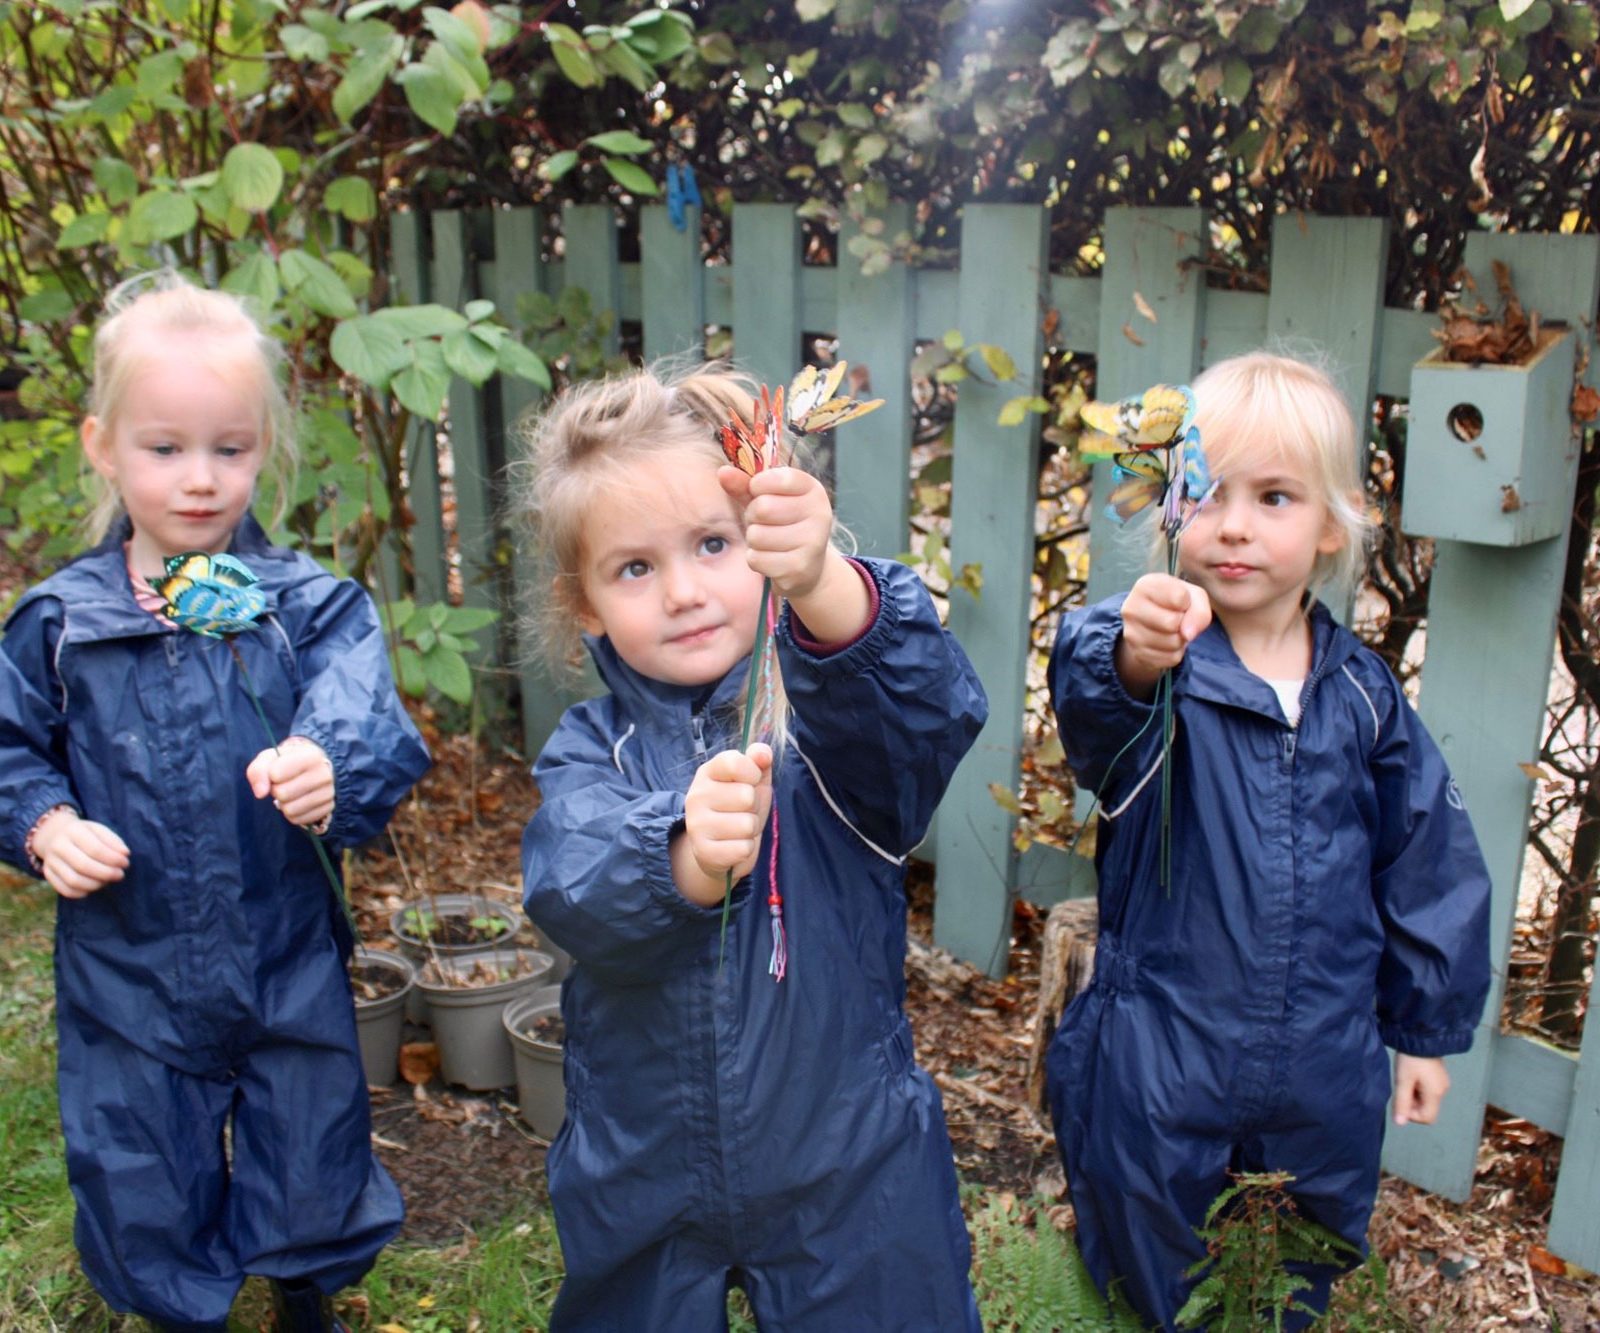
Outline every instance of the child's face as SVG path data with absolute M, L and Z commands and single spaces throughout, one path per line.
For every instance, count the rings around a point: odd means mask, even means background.
M 584 605 L 579 619 L 588 633 L 606 635 L 625 663 L 646 677 L 671 684 L 702 685 L 718 680 L 753 648 L 763 579 L 748 567 L 740 513 L 717 479 L 715 461 L 702 454 L 666 453 L 650 456 L 630 471 L 628 488 L 613 487 L 598 496 L 585 520 L 579 577 Z
M 1256 452 L 1231 463 L 1211 501 L 1200 509 L 1181 540 L 1180 555 L 1184 576 L 1205 589 L 1222 623 L 1243 619 L 1266 623 L 1297 610 L 1311 579 L 1318 556 L 1333 554 L 1345 540 L 1316 482 L 1304 465 L 1277 454 Z
M 133 567 L 146 576 L 162 573 L 162 559 L 191 550 L 223 551 L 251 501 L 266 449 L 262 436 L 263 404 L 259 361 L 245 344 L 194 333 L 165 331 L 152 335 L 128 377 L 124 394 L 108 429 L 92 416 L 83 423 L 83 445 L 92 464 L 117 490 L 133 524 Z

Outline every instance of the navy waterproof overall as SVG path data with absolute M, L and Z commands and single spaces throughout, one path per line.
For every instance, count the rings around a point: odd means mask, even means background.
M 1234 1170 L 1288 1170 L 1301 1211 L 1364 1252 L 1391 1080 L 1385 1046 L 1421 1057 L 1468 1049 L 1488 992 L 1488 877 L 1456 785 L 1392 673 L 1319 605 L 1312 606 L 1313 664 L 1301 695 L 1302 717 L 1291 729 L 1271 686 L 1242 666 L 1219 622 L 1194 641 L 1175 675 L 1170 887 L 1159 884 L 1162 806 L 1160 718 L 1120 757 L 1153 710 L 1125 692 L 1114 667 L 1121 597 L 1064 618 L 1051 663 L 1051 690 L 1068 759 L 1080 782 L 1099 793 L 1099 935 L 1093 984 L 1069 1006 L 1047 1058 L 1049 1088 L 1086 1265 L 1103 1290 L 1114 1281 L 1144 1317 L 1170 1327 L 1192 1284 L 1182 1274 L 1205 1255 L 1194 1231 Z M 1308 1303 L 1324 1302 L 1334 1270 L 1315 1271 Z
M 250 792 L 243 773 L 268 742 L 227 643 L 173 627 L 136 605 L 124 561 L 124 530 L 27 593 L 11 615 L 0 648 L 0 858 L 28 870 L 23 841 L 40 814 L 62 802 L 119 833 L 132 852 L 125 878 L 79 900 L 58 899 L 55 958 L 60 1106 L 83 1270 L 109 1303 L 172 1327 L 220 1328 L 245 1274 L 308 1279 L 330 1292 L 361 1277 L 403 1219 L 399 1192 L 370 1152 L 368 1104 L 344 964 L 353 940 L 307 834 Z M 298 734 L 318 743 L 334 765 L 336 808 L 325 841 L 331 853 L 376 836 L 429 759 L 396 696 L 378 618 L 364 590 L 267 541 L 247 517 L 230 548 L 260 577 L 269 605 L 258 626 L 234 640 L 277 739 Z
M 716 751 L 737 747 L 745 663 L 701 691 L 643 679 L 620 661 L 604 638 L 589 645 L 610 693 L 569 710 L 534 768 L 543 800 L 524 837 L 525 895 L 530 918 L 577 960 L 563 992 L 567 1118 L 548 1156 L 550 1188 L 567 1268 L 551 1329 L 607 1333 L 702 1333 L 724 1327 L 728 1285 L 743 1285 L 762 1328 L 781 1333 L 967 1333 L 980 1327 L 968 1279 L 970 1252 L 939 1094 L 916 1064 L 903 1008 L 906 917 L 903 863 L 987 714 L 981 686 L 914 573 L 895 563 L 864 561 L 879 591 L 876 619 L 857 641 L 828 656 L 799 647 L 784 616 L 778 650 L 792 710 L 792 741 L 776 763 L 774 806 L 755 873 L 735 886 L 724 959 L 719 967 L 719 908 L 698 908 L 676 890 L 667 852 L 695 771 Z M 772 980 L 768 866 L 774 837 L 790 959 L 785 980 Z

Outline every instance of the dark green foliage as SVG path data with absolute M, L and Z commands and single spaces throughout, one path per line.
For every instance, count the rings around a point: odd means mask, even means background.
M 1344 1239 L 1301 1217 L 1286 1190 L 1294 1178 L 1285 1172 L 1239 1174 L 1214 1202 L 1197 1234 L 1205 1241 L 1208 1253 L 1186 1276 L 1203 1275 L 1178 1315 L 1179 1325 L 1224 1331 L 1281 1328 L 1286 1314 L 1311 1309 L 1299 1299 L 1311 1282 L 1286 1267 L 1295 1263 L 1348 1264 L 1360 1256 Z

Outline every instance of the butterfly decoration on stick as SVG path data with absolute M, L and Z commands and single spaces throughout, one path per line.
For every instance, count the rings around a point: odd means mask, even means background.
M 840 361 L 823 374 L 810 365 L 800 370 L 788 387 L 786 412 L 784 387 L 761 386 L 748 421 L 738 415 L 720 425 L 719 438 L 727 460 L 751 478 L 772 467 L 787 466 L 793 451 L 787 447 L 787 428 L 797 434 L 820 433 L 859 418 L 884 405 L 882 398 L 863 402 L 836 395 L 845 378 L 848 363 Z M 778 674 L 774 634 L 780 609 L 769 578 L 763 582 L 755 643 L 753 647 L 740 750 L 748 749 L 752 735 L 764 734 L 777 716 L 776 685 Z M 773 944 L 768 972 L 782 982 L 788 967 L 787 941 L 783 921 L 783 902 L 777 880 L 778 813 L 774 804 L 771 815 L 773 830 L 770 844 L 768 905 Z M 719 961 L 725 946 L 732 887 L 731 871 L 723 905 Z
M 1188 385 L 1156 385 L 1136 396 L 1113 402 L 1089 401 L 1079 412 L 1087 430 L 1080 440 L 1080 454 L 1087 459 L 1112 461 L 1113 481 L 1105 512 L 1120 525 L 1149 509 L 1155 509 L 1166 541 L 1168 574 L 1177 576 L 1181 536 L 1204 504 L 1214 495 L 1219 480 L 1212 476 L 1195 422 L 1196 400 Z M 1160 881 L 1164 888 L 1171 885 L 1171 754 L 1174 730 L 1172 672 L 1170 668 L 1159 678 L 1152 717 L 1163 717 Z M 1113 760 L 1111 768 L 1144 733 L 1149 720 Z
M 237 635 L 257 627 L 267 608 L 267 598 L 259 579 L 242 560 L 225 553 L 213 554 L 195 551 L 165 558 L 163 575 L 149 580 L 151 588 L 166 601 L 161 612 L 180 629 L 226 642 L 271 749 L 278 750 L 278 740 L 266 716 L 244 660 L 234 640 Z M 332 891 L 354 933 L 356 924 L 326 849 L 316 835 L 307 830 Z

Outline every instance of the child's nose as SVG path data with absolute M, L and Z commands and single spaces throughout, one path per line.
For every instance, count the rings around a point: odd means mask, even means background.
M 674 561 L 667 567 L 664 582 L 665 595 L 669 606 L 675 610 L 700 604 L 705 598 L 703 585 L 692 565 L 687 562 Z
M 202 453 L 191 456 L 185 471 L 185 483 L 188 489 L 195 491 L 209 491 L 215 487 L 215 469 L 212 459 Z
M 1223 539 L 1241 540 L 1249 535 L 1249 505 L 1236 499 L 1230 499 L 1221 504 L 1218 519 L 1218 533 Z

